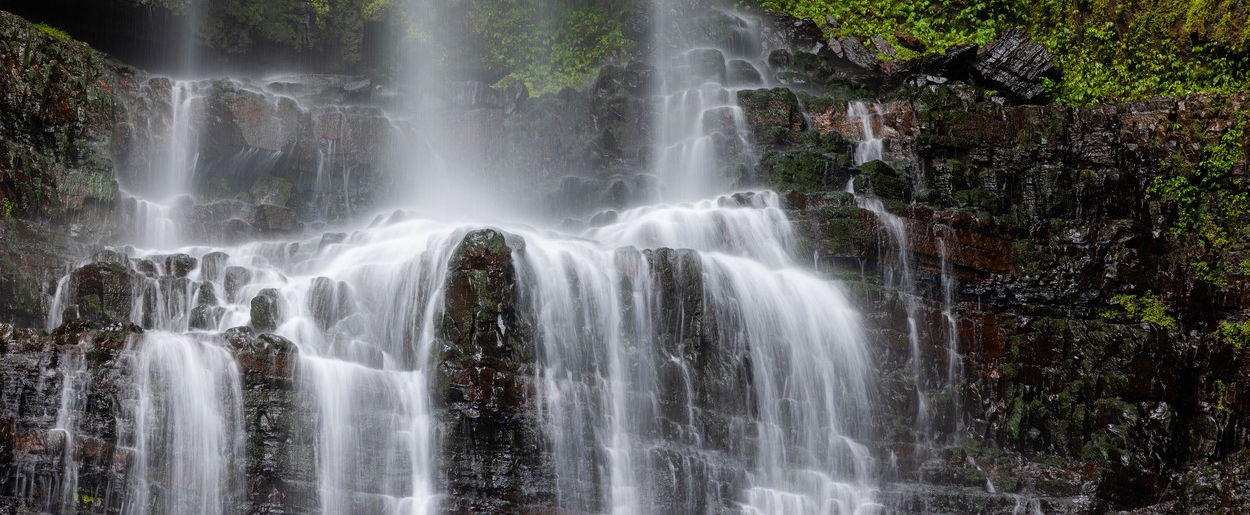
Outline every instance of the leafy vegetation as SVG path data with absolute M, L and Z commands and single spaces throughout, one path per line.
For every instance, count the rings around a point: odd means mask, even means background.
M 49 25 L 45 23 L 36 23 L 34 27 L 44 33 L 59 39 L 68 40 L 72 39 L 68 33 L 58 28 Z
M 1243 0 L 934 0 L 919 2 L 903 0 L 759 0 L 761 7 L 818 21 L 833 36 L 877 36 L 890 41 L 898 51 L 897 59 L 939 52 L 954 44 L 986 44 L 1007 28 L 1021 27 L 1053 53 L 1063 72 L 1062 80 L 1045 85 L 1056 99 L 1075 105 L 1108 100 L 1178 96 L 1195 92 L 1236 92 L 1250 84 L 1250 2 Z M 912 50 L 902 43 L 914 39 L 920 49 Z
M 1156 325 L 1169 331 L 1175 331 L 1179 328 L 1177 320 L 1171 316 L 1160 298 L 1152 293 L 1148 293 L 1142 296 L 1121 294 L 1113 297 L 1111 303 L 1120 307 L 1119 310 L 1108 310 L 1101 315 L 1105 318 L 1116 320 L 1128 320 Z
M 1146 192 L 1150 198 L 1164 202 L 1176 211 L 1170 229 L 1174 233 L 1194 236 L 1209 256 L 1208 260 L 1195 261 L 1190 265 L 1197 278 L 1219 288 L 1227 287 L 1227 277 L 1241 268 L 1239 264 L 1229 262 L 1226 257 L 1250 240 L 1250 192 L 1244 179 L 1237 171 L 1245 162 L 1246 127 L 1250 117 L 1250 112 L 1243 111 L 1235 114 L 1235 124 L 1212 138 L 1216 142 L 1203 148 L 1201 159 L 1195 164 L 1179 155 L 1162 164 L 1171 172 L 1156 177 Z
M 633 42 L 625 36 L 622 20 L 632 5 L 633 1 L 588 0 L 488 0 L 476 2 L 470 14 L 470 25 L 482 41 L 486 66 L 504 74 L 505 78 L 519 80 L 536 93 L 554 91 L 563 87 L 586 84 L 597 72 L 598 68 L 614 56 L 623 55 L 632 50 Z
M 1215 333 L 1217 340 L 1226 344 L 1231 345 L 1237 349 L 1244 349 L 1250 346 L 1250 322 L 1245 321 L 1239 322 L 1222 321 L 1217 328 Z

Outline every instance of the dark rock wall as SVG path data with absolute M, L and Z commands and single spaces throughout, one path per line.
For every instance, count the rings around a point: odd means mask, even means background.
M 62 274 L 61 264 L 77 245 L 97 243 L 110 236 L 112 206 L 118 194 L 110 153 L 117 79 L 112 65 L 83 43 L 59 39 L 41 32 L 22 19 L 0 11 L 0 227 L 0 298 L 0 320 L 17 322 L 23 326 L 38 326 L 48 305 L 42 292 Z
M 1219 321 L 1236 320 L 1248 309 L 1245 279 L 1235 270 L 1221 286 L 1202 280 L 1191 264 L 1220 251 L 1222 259 L 1240 259 L 1236 251 L 1205 250 L 1194 238 L 1170 232 L 1171 207 L 1149 196 L 1148 187 L 1175 160 L 1196 162 L 1213 136 L 1236 120 L 1245 103 L 1243 96 L 1211 96 L 1082 107 L 1012 105 L 967 85 L 949 84 L 895 89 L 875 109 L 879 131 L 887 138 L 886 158 L 906 174 L 908 190 L 876 190 L 890 210 L 903 217 L 924 308 L 924 379 L 939 404 L 959 395 L 966 429 L 952 434 L 953 443 L 968 437 L 1000 450 L 957 449 L 981 462 L 984 472 L 945 464 L 939 473 L 934 452 L 914 449 L 921 438 L 905 428 L 914 408 L 914 378 L 892 381 L 906 360 L 906 325 L 899 300 L 878 290 L 884 267 L 894 263 L 893 244 L 870 214 L 828 185 L 855 174 L 871 178 L 873 167 L 848 168 L 843 151 L 825 146 L 824 134 L 859 139 L 859 126 L 844 117 L 846 97 L 820 97 L 802 104 L 813 122 L 808 132 L 776 141 L 763 158 L 788 166 L 771 178 L 779 188 L 795 190 L 787 197 L 795 220 L 822 266 L 860 291 L 861 307 L 877 323 L 887 405 L 896 428 L 885 433 L 903 436 L 891 445 L 903 462 L 902 475 L 971 487 L 988 476 L 1002 489 L 1058 498 L 1085 494 L 1084 509 L 1186 509 L 1195 473 L 1217 484 L 1224 468 L 1190 472 L 1195 465 L 1220 462 L 1246 445 L 1242 411 L 1232 400 L 1244 395 L 1243 351 L 1212 335 Z M 947 361 L 941 317 L 940 242 L 945 244 L 950 271 L 959 283 L 956 310 L 966 383 L 953 390 L 941 384 Z M 1179 322 L 1177 329 L 1106 316 L 1116 294 L 1157 294 Z M 1224 494 L 1209 494 L 1201 502 L 1216 498 L 1239 502 Z M 771 157 L 810 154 L 808 161 Z M 955 431 L 957 420 L 946 420 L 942 430 Z M 1244 173 L 1244 157 L 1233 172 Z M 1209 486 L 1225 492 L 1229 484 Z

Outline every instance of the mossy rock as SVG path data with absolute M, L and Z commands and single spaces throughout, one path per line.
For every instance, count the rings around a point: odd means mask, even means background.
M 835 160 L 824 154 L 803 150 L 767 153 L 761 158 L 758 168 L 759 172 L 771 188 L 781 191 L 788 190 L 810 193 L 837 189 L 839 184 L 845 184 L 850 175 L 849 171 L 838 167 Z
M 772 89 L 746 90 L 738 92 L 738 104 L 742 109 L 747 123 L 757 144 L 764 145 L 785 145 L 797 142 L 808 126 L 797 97 L 793 91 L 785 88 L 774 88 Z
M 912 190 L 912 186 L 910 178 L 898 172 L 884 162 L 878 160 L 866 163 L 860 166 L 860 174 L 855 179 L 855 191 L 862 194 L 870 194 L 884 200 L 894 200 L 904 202 L 910 201 Z

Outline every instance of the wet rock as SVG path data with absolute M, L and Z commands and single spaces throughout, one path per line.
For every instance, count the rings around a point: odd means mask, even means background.
M 221 241 L 229 243 L 239 243 L 247 241 L 252 238 L 257 232 L 253 226 L 248 222 L 242 219 L 236 218 L 232 218 L 220 224 L 220 228 L 209 232 Z
M 219 282 L 224 278 L 225 268 L 229 257 L 225 252 L 215 251 L 207 254 L 203 256 L 201 264 L 201 279 L 210 282 Z
M 161 276 L 161 272 L 156 263 L 150 259 L 133 259 L 132 263 L 135 270 L 147 277 L 154 278 Z
M 989 45 L 982 51 L 975 64 L 975 69 L 981 79 L 994 88 L 1002 90 L 1022 101 L 1029 102 L 1040 99 L 1044 93 L 1039 79 L 1050 76 L 1055 72 L 1053 57 L 1045 47 L 1032 39 L 1021 29 L 1010 29 Z
M 454 509 L 474 511 L 505 511 L 519 507 L 549 505 L 554 499 L 554 479 L 550 452 L 544 449 L 544 438 L 538 428 L 539 416 L 533 395 L 535 353 L 526 317 L 518 307 L 515 288 L 516 274 L 512 259 L 513 246 L 502 232 L 486 229 L 467 233 L 451 258 L 440 334 L 447 338 L 438 369 L 439 401 L 444 407 L 438 417 L 446 435 L 441 453 L 449 473 L 447 478 Z
M 604 156 L 615 160 L 640 159 L 644 147 L 649 144 L 648 135 L 651 122 L 649 103 L 638 95 L 648 89 L 651 78 L 650 68 L 637 67 L 624 69 L 614 66 L 607 66 L 602 70 L 592 89 L 591 113 L 600 132 L 596 143 Z
M 226 295 L 226 302 L 233 303 L 240 301 L 238 297 L 242 290 L 242 287 L 250 284 L 252 277 L 252 272 L 248 269 L 237 266 L 230 266 L 225 269 L 224 274 L 223 283 Z
M 1185 474 L 1181 481 L 1181 490 L 1177 507 L 1189 513 L 1217 513 L 1222 512 L 1235 513 L 1250 510 L 1250 497 L 1242 486 L 1250 480 L 1250 450 L 1243 449 L 1217 463 L 1200 467 Z
M 770 67 L 781 69 L 789 68 L 793 62 L 793 55 L 790 51 L 783 49 L 778 49 L 770 52 L 767 61 Z
M 762 75 L 751 62 L 740 59 L 734 59 L 727 63 L 727 82 L 730 86 L 745 87 L 758 86 L 763 85 Z
M 191 271 L 195 269 L 198 263 L 196 259 L 186 254 L 176 254 L 164 258 L 164 269 L 166 273 L 175 277 L 186 277 Z
M 119 404 L 135 402 L 129 357 L 124 352 L 140 329 L 130 324 L 103 325 L 84 320 L 74 320 L 65 323 L 51 335 L 0 324 L 0 393 L 0 453 L 13 483 L 24 484 L 64 477 L 66 454 L 75 457 L 75 494 L 95 500 L 94 508 L 101 513 L 121 513 L 125 496 L 114 495 L 127 489 L 133 455 L 126 447 L 131 421 L 115 407 Z M 37 489 L 26 491 L 0 487 L 0 506 L 18 507 L 17 513 L 28 512 L 24 507 L 39 506 L 61 507 L 63 499 L 59 488 Z M 75 423 L 73 438 L 69 442 L 57 427 L 58 412 L 62 412 Z M 77 396 L 66 401 L 61 398 L 66 385 L 77 388 Z
M 860 166 L 860 173 L 855 179 L 856 192 L 874 195 L 882 199 L 899 200 L 906 202 L 910 199 L 911 191 L 911 183 L 910 178 L 903 175 L 882 161 L 873 161 Z
M 318 244 L 318 252 L 324 251 L 329 246 L 342 243 L 347 239 L 347 233 L 324 233 Z
M 819 153 L 802 151 L 790 151 L 786 152 L 769 152 L 761 158 L 758 170 L 770 186 L 782 190 L 794 190 L 804 192 L 824 191 L 835 188 L 836 181 L 840 180 L 845 183 L 849 173 L 836 174 L 837 168 L 833 160 Z
M 876 55 L 878 48 L 870 48 L 871 41 L 867 43 L 861 38 L 854 36 L 829 40 L 829 48 L 833 55 L 844 62 L 863 71 L 874 72 L 878 70 L 880 63 Z
M 724 83 L 727 75 L 727 69 L 724 55 L 720 50 L 708 48 L 709 49 L 697 49 L 689 51 L 685 55 L 689 76 L 698 83 L 707 82 Z
M 806 120 L 799 105 L 797 97 L 791 90 L 783 88 L 747 90 L 738 92 L 738 103 L 742 108 L 747 125 L 751 130 L 754 141 L 762 146 L 787 144 L 796 141 L 806 128 Z
M 219 304 L 219 302 L 213 283 L 203 282 L 197 285 L 196 291 L 195 304 L 198 306 L 215 306 Z
M 297 222 L 294 210 L 285 207 L 267 204 L 261 204 L 254 208 L 250 223 L 257 231 L 263 234 L 284 233 L 294 231 L 297 227 Z
M 339 321 L 350 315 L 352 311 L 351 304 L 350 288 L 346 283 L 334 281 L 324 277 L 316 277 L 311 284 L 308 296 L 309 308 L 319 327 L 324 331 L 335 325 Z
M 125 253 L 110 249 L 106 249 L 97 252 L 91 256 L 91 261 L 97 263 L 108 263 L 127 264 L 129 261 Z
M 191 310 L 188 325 L 193 330 L 212 330 L 216 329 L 225 312 L 225 308 L 213 305 L 199 305 Z
M 270 334 L 256 334 L 250 327 L 236 327 L 226 331 L 222 336 L 234 351 L 243 377 L 244 429 L 248 436 L 245 468 L 248 476 L 245 509 L 248 513 L 313 513 L 317 509 L 293 498 L 308 496 L 316 497 L 316 440 L 308 435 L 316 435 L 315 414 L 306 396 L 301 396 L 295 380 L 295 371 L 298 365 L 297 345 L 282 337 Z
M 283 322 L 284 314 L 283 300 L 279 291 L 272 288 L 264 288 L 250 301 L 251 311 L 251 326 L 261 332 L 272 332 Z
M 70 282 L 77 311 L 76 317 L 104 323 L 129 320 L 132 306 L 132 289 L 133 273 L 127 266 L 114 262 L 89 264 L 75 270 L 72 274 Z

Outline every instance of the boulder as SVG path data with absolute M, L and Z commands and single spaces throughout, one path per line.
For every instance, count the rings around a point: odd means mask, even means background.
M 882 199 L 897 200 L 905 202 L 909 201 L 911 194 L 911 182 L 910 178 L 900 173 L 882 161 L 871 161 L 860 166 L 860 174 L 855 179 L 855 191 L 864 194 L 870 194 Z
M 725 83 L 727 72 L 725 57 L 720 50 L 707 48 L 691 50 L 686 53 L 686 63 L 688 76 L 697 78 L 699 82 L 709 81 L 719 83 Z
M 197 260 L 193 257 L 186 254 L 175 254 L 164 257 L 164 267 L 166 274 L 176 277 L 186 277 L 190 272 L 196 268 L 197 264 Z
M 113 262 L 92 263 L 76 269 L 73 273 L 70 281 L 73 297 L 78 309 L 77 317 L 99 322 L 117 322 L 129 320 L 133 303 L 132 282 L 134 278 L 134 272 L 124 265 Z
M 1054 76 L 1056 70 L 1052 55 L 1044 46 L 1030 38 L 1026 33 L 1019 29 L 1010 29 L 983 49 L 974 66 L 977 75 L 988 87 L 1000 90 L 1020 101 L 1029 102 L 1040 100 L 1044 93 L 1041 84 L 1041 78 Z
M 201 260 L 201 279 L 205 281 L 216 282 L 222 280 L 224 272 L 229 257 L 225 252 L 216 251 L 204 255 Z
M 283 300 L 279 291 L 272 288 L 264 288 L 251 301 L 251 327 L 261 332 L 272 332 L 282 323 L 284 315 Z
M 741 87 L 758 86 L 763 85 L 763 79 L 761 73 L 751 62 L 741 59 L 732 59 L 727 64 L 727 82 L 730 87 Z
M 248 269 L 236 265 L 225 268 L 223 282 L 226 295 L 226 302 L 233 303 L 238 301 L 238 295 L 241 291 L 242 287 L 250 283 L 252 278 L 252 272 Z
M 328 329 L 351 313 L 351 305 L 350 288 L 346 283 L 334 281 L 325 277 L 318 277 L 313 279 L 308 294 L 308 306 L 319 327 L 324 331 Z
M 297 227 L 295 212 L 287 207 L 268 204 L 262 204 L 254 207 L 250 224 L 257 231 L 263 234 L 282 233 L 294 231 Z
M 737 96 L 738 104 L 742 108 L 746 122 L 752 133 L 752 137 L 757 144 L 763 146 L 788 144 L 796 141 L 807 126 L 807 122 L 794 91 L 784 88 L 739 91 Z
M 208 331 L 216 329 L 221 319 L 225 312 L 225 308 L 219 306 L 205 305 L 199 305 L 192 309 L 189 320 L 189 327 L 193 330 L 201 330 Z

